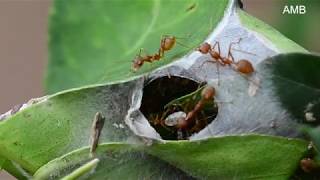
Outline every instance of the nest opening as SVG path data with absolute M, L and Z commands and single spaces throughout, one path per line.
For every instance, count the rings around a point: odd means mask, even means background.
M 214 101 L 206 107 L 202 109 L 195 115 L 194 119 L 194 123 L 189 127 L 185 129 L 178 128 L 179 126 L 170 124 L 168 126 L 168 118 L 176 115 L 178 116 L 182 114 L 186 116 L 196 105 L 199 100 L 195 95 L 189 96 L 201 88 L 204 84 L 185 78 L 176 76 L 166 77 L 168 76 L 158 78 L 146 84 L 143 90 L 143 95 L 140 110 L 143 114 L 148 120 L 150 124 L 160 135 L 163 139 L 168 140 L 180 140 L 187 139 L 193 134 L 198 132 L 204 128 L 214 120 L 217 115 L 218 111 L 218 107 Z M 165 106 L 172 101 L 182 97 L 186 97 L 187 94 L 187 98 L 182 98 L 184 99 L 181 104 L 176 104 L 173 106 Z

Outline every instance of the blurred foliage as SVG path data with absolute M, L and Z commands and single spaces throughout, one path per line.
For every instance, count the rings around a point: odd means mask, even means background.
M 273 86 L 276 94 L 282 104 L 299 122 L 303 122 L 308 124 L 317 125 L 319 124 L 320 114 L 320 80 L 313 77 L 320 77 L 320 56 L 308 54 L 296 53 L 289 53 L 287 54 L 281 54 L 273 57 L 263 62 L 263 69 L 266 69 L 265 77 L 273 82 Z
M 286 0 L 280 4 L 282 8 L 286 5 L 305 5 L 306 9 L 306 13 L 302 15 L 297 14 L 295 15 L 283 14 L 279 21 L 277 25 L 276 23 L 276 28 L 285 35 L 299 44 L 311 51 L 320 51 L 319 43 L 318 39 L 313 37 L 317 37 L 320 29 L 319 17 L 320 17 L 320 0 Z
M 320 52 L 320 44 L 317 38 L 313 37 L 317 37 L 320 30 L 320 23 L 318 23 L 318 17 L 320 17 L 320 0 L 256 0 L 242 0 L 244 5 L 244 9 L 249 13 L 262 20 L 275 28 L 287 37 L 292 40 L 301 45 L 310 51 Z M 306 14 L 282 14 L 283 10 L 286 5 L 289 6 L 304 5 L 306 8 Z
M 283 34 L 292 40 L 301 45 L 310 51 L 320 51 L 320 44 L 317 38 L 313 37 L 317 37 L 320 30 L 320 23 L 318 23 L 320 15 L 320 0 L 282 0 L 276 2 L 278 3 L 277 7 L 279 11 L 279 15 L 277 15 L 277 18 L 272 20 L 271 24 Z M 282 14 L 283 9 L 287 4 L 287 6 L 294 5 L 292 6 L 300 5 L 304 5 L 306 8 L 306 14 Z M 266 15 L 270 14 L 270 12 L 265 12 Z

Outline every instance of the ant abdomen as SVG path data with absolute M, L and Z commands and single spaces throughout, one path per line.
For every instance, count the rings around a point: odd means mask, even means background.
M 254 70 L 254 69 L 250 61 L 243 59 L 235 63 L 236 67 L 236 70 L 244 74 L 249 74 L 255 71 Z
M 176 42 L 176 38 L 173 36 L 169 36 L 164 38 L 162 43 L 161 46 L 162 50 L 165 51 L 171 50 L 174 46 Z

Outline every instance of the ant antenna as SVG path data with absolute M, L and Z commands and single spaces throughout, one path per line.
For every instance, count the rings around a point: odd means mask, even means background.
M 188 49 L 192 49 L 192 48 L 185 45 L 177 41 L 176 42 L 176 43 L 183 47 Z
M 192 35 L 193 34 L 189 33 L 190 34 L 185 37 L 176 37 L 176 39 L 188 39 L 192 37 Z
M 140 48 L 139 50 L 139 54 L 137 55 L 141 56 L 142 52 L 146 51 L 143 49 L 145 48 Z
M 168 37 L 174 37 L 176 39 L 188 39 L 192 37 L 192 35 L 190 34 L 186 37 L 180 37 L 168 35 L 162 35 L 161 39 Z M 188 49 L 192 49 L 192 48 L 178 41 L 175 41 L 175 43 L 179 44 L 179 45 Z
M 236 51 L 247 54 L 255 56 L 259 56 L 258 55 L 250 52 L 238 49 L 236 49 L 232 48 L 232 50 Z
M 242 38 L 239 38 L 239 40 L 235 42 L 231 42 L 229 46 L 230 47 L 235 44 L 239 44 L 242 40 Z

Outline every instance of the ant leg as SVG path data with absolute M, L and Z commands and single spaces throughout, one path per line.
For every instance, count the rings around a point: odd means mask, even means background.
M 176 41 L 176 43 L 183 47 L 188 48 L 186 49 L 191 49 L 193 48 L 189 47 L 182 43 L 178 41 Z
M 160 47 L 158 51 L 158 55 L 160 56 L 161 59 L 164 55 L 164 51 L 162 47 L 166 46 L 165 45 L 165 38 L 169 36 L 166 35 L 162 35 L 161 38 Z
M 199 67 L 200 70 L 204 64 L 207 63 L 215 63 L 215 62 L 211 60 L 207 60 L 203 62 L 202 63 Z
M 161 35 L 161 39 L 167 38 L 168 37 L 172 37 L 170 35 L 164 34 L 165 35 Z
M 137 57 L 141 56 L 142 52 L 142 51 L 145 49 L 141 48 L 140 47 L 139 52 L 136 56 L 139 56 Z
M 236 49 L 232 48 L 232 50 L 236 51 L 247 54 L 255 56 L 256 56 L 258 55 L 247 51 L 246 51 L 238 49 Z
M 139 55 L 141 55 L 143 48 L 140 48 L 139 51 Z
M 192 36 L 191 33 L 185 37 L 179 37 L 171 35 L 166 34 L 161 36 L 161 40 L 162 39 L 170 37 L 173 37 L 177 39 L 188 39 Z
M 211 60 L 207 60 L 203 62 L 202 63 L 199 67 L 200 70 L 204 64 L 207 63 L 216 63 L 216 62 Z M 217 62 L 217 68 L 219 69 L 219 62 Z M 218 82 L 219 80 L 219 72 L 218 74 Z M 207 79 L 207 75 L 205 75 L 205 79 Z M 220 70 L 218 70 L 218 71 L 219 71 Z
M 214 45 L 213 45 L 211 49 L 214 50 L 217 45 L 218 51 L 219 56 L 221 53 L 220 47 L 220 44 L 217 40 Z
M 175 36 L 176 39 L 188 39 L 192 37 L 192 34 L 190 32 L 187 36 L 183 37 L 179 37 Z
M 224 65 L 224 63 L 219 61 L 220 60 L 216 60 L 218 61 L 217 66 L 218 81 L 218 87 L 220 84 L 220 73 L 219 69 L 220 65 L 219 67 L 220 63 L 223 65 Z M 217 40 L 216 42 L 213 46 L 212 49 L 214 50 L 217 45 L 218 51 L 219 56 L 221 53 L 220 44 Z
M 228 56 L 228 60 L 230 57 L 232 61 L 235 62 L 234 59 L 234 58 L 231 52 L 232 46 L 236 44 L 239 44 L 242 39 L 243 38 L 238 38 L 240 39 L 236 42 L 231 42 L 229 45 Z
M 229 47 L 228 58 L 228 59 L 232 58 L 231 59 L 234 64 L 235 61 L 233 56 L 231 52 L 231 49 Z
M 145 54 L 148 54 L 148 52 L 146 52 L 144 48 L 140 48 L 139 51 L 139 53 L 137 54 L 138 58 L 139 56 L 140 58 L 143 53 Z
M 218 50 L 217 48 L 218 51 L 217 51 L 220 56 L 221 56 L 221 51 L 220 44 L 217 40 L 216 42 L 211 49 L 214 50 L 217 45 Z M 220 65 L 225 66 L 226 65 L 225 62 L 224 63 L 222 56 L 221 58 L 216 60 L 219 64 L 220 62 Z
M 219 63 L 217 63 L 216 68 L 217 66 L 217 70 L 218 80 L 218 87 L 220 84 L 220 75 L 219 66 L 220 68 Z
M 154 59 L 155 60 L 159 60 L 164 57 L 164 52 L 161 47 L 160 49 L 159 47 L 158 53 L 157 53 L 153 55 Z

